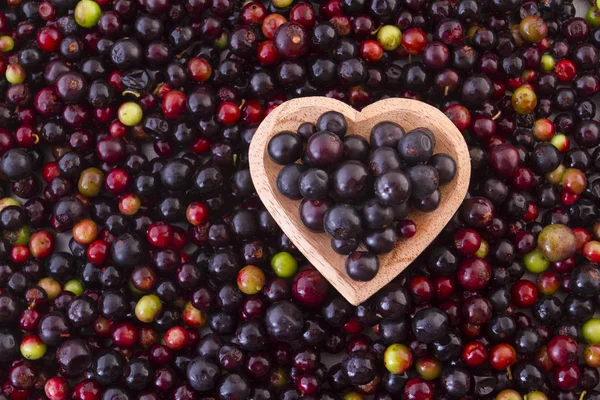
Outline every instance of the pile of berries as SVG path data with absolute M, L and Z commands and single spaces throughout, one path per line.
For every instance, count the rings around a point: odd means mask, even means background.
M 406 218 L 412 205 L 418 210 L 425 212 L 435 211 L 442 199 L 438 186 L 450 183 L 456 174 L 456 162 L 445 153 L 433 154 L 436 142 L 433 132 L 426 128 L 417 128 L 407 132 L 398 124 L 388 121 L 379 122 L 371 130 L 369 141 L 358 135 L 349 134 L 347 121 L 340 112 L 329 111 L 322 114 L 314 124 L 310 122 L 301 123 L 296 133 L 284 130 L 271 138 L 268 145 L 268 153 L 273 161 L 284 166 L 277 175 L 277 187 L 281 194 L 293 200 L 303 199 L 299 207 L 299 211 L 302 222 L 311 231 L 328 233 L 331 238 L 331 245 L 335 252 L 348 256 L 345 266 L 349 277 L 358 281 L 371 281 L 380 269 L 377 255 L 389 253 L 396 245 L 399 236 L 413 236 L 417 230 L 414 222 Z M 368 251 L 356 251 L 361 242 Z M 302 164 L 296 163 L 301 158 Z
M 0 9 L 0 400 L 104 400 L 161 399 L 218 400 L 360 400 L 372 394 L 376 400 L 490 399 L 505 400 L 599 400 L 600 319 L 594 317 L 600 301 L 600 128 L 596 104 L 600 96 L 600 4 L 591 0 L 27 0 L 3 0 Z M 359 108 L 388 97 L 419 99 L 441 109 L 465 136 L 470 151 L 472 175 L 469 194 L 441 234 L 409 268 L 365 303 L 351 307 L 303 257 L 257 198 L 248 169 L 248 146 L 262 118 L 287 99 L 322 94 Z

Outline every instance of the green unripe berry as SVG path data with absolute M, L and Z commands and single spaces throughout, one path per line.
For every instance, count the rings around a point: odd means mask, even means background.
M 386 368 L 390 373 L 395 374 L 400 374 L 406 372 L 412 365 L 413 359 L 411 351 L 408 347 L 402 344 L 392 344 L 385 350 L 384 355 L 384 363 Z
M 529 87 L 525 86 L 521 86 L 513 91 L 511 100 L 513 107 L 516 112 L 520 114 L 527 114 L 534 111 L 537 104 L 537 97 L 534 91 Z
M 398 48 L 401 43 L 402 34 L 399 28 L 393 25 L 383 25 L 379 30 L 377 34 L 377 39 L 380 44 L 384 50 L 392 51 Z
M 537 248 L 532 251 L 526 254 L 523 259 L 525 267 L 529 272 L 536 273 L 540 273 L 546 270 L 550 265 L 550 261 L 547 260 L 540 249 Z
M 228 39 L 228 35 L 227 32 L 222 32 L 222 34 L 218 37 L 220 38 L 215 39 L 214 43 L 215 47 L 222 50 L 223 49 L 227 48 Z
M 548 54 L 544 54 L 541 59 L 541 61 L 540 65 L 542 70 L 546 72 L 551 72 L 554 68 L 555 64 L 555 60 L 553 56 Z
M 587 343 L 592 344 L 596 344 L 600 343 L 600 318 L 592 318 L 583 324 L 582 329 L 582 333 L 583 337 Z
M 86 169 L 81 172 L 78 183 L 78 189 L 80 193 L 87 197 L 95 197 L 99 195 L 102 189 L 104 180 L 104 175 L 102 171 L 96 168 L 91 167 Z
M 276 7 L 280 9 L 284 9 L 290 6 L 293 2 L 293 0 L 272 0 L 272 4 Z
M 4 231 L 3 237 L 9 241 L 13 245 L 27 245 L 30 237 L 31 236 L 31 232 L 28 226 L 24 226 L 19 229 L 15 231 Z
M 296 260 L 290 253 L 286 252 L 280 252 L 275 255 L 271 260 L 271 265 L 274 271 L 278 277 L 285 278 L 289 278 L 295 275 L 298 268 L 298 264 Z
M 79 25 L 85 28 L 91 28 L 97 25 L 102 13 L 100 6 L 94 1 L 90 0 L 81 0 L 76 6 L 74 12 L 74 17 L 78 25 Z
M 9 36 L 0 36 L 0 52 L 9 52 L 13 50 L 14 48 L 14 40 Z
M 9 197 L 5 197 L 5 198 L 0 199 L 0 212 L 5 208 L 11 206 L 16 206 L 21 207 L 21 205 L 18 201 L 13 198 Z
M 77 296 L 81 296 L 84 292 L 84 288 L 81 282 L 77 280 L 70 280 L 64 285 L 63 290 L 71 292 Z
M 162 309 L 162 304 L 159 298 L 155 295 L 146 295 L 139 299 L 135 307 L 135 314 L 139 321 L 143 322 L 148 323 L 152 322 Z
M 118 119 L 123 125 L 131 127 L 136 125 L 140 123 L 143 117 L 143 111 L 141 107 L 137 103 L 133 102 L 128 102 L 121 104 L 118 110 Z
M 62 287 L 60 283 L 54 279 L 49 277 L 45 277 L 38 281 L 37 286 L 41 287 L 45 291 L 47 295 L 49 300 L 53 301 L 58 295 L 62 291 Z
M 594 6 L 590 8 L 589 8 L 586 14 L 586 19 L 589 24 L 593 27 L 596 28 L 600 27 L 600 10 L 598 7 Z
M 39 336 L 34 334 L 30 334 L 25 337 L 22 341 L 20 346 L 20 350 L 22 355 L 25 359 L 32 360 L 37 360 L 41 358 L 45 355 L 47 348 L 46 344 L 43 342 Z
M 15 85 L 23 83 L 25 81 L 26 73 L 24 69 L 21 65 L 17 64 L 10 64 L 7 68 L 5 74 L 6 79 L 11 85 Z

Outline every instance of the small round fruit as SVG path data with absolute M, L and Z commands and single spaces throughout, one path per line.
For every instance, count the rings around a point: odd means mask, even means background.
M 539 234 L 537 240 L 538 248 L 546 259 L 551 262 L 557 262 L 562 261 L 574 255 L 577 249 L 577 239 L 571 228 L 562 224 L 550 224 L 543 228 Z
M 377 39 L 383 48 L 388 51 L 392 51 L 398 48 L 401 43 L 402 33 L 398 27 L 394 25 L 383 25 L 377 33 Z
M 271 266 L 278 277 L 285 278 L 289 278 L 295 275 L 298 268 L 298 264 L 296 259 L 288 252 L 280 252 L 275 254 L 271 260 Z
M 21 343 L 20 348 L 21 353 L 24 358 L 30 360 L 37 360 L 41 358 L 45 355 L 47 347 L 46 345 L 39 336 L 34 334 L 31 334 L 24 337 Z
M 161 301 L 158 296 L 154 295 L 146 295 L 141 298 L 137 301 L 135 308 L 135 314 L 139 321 L 149 323 L 153 321 L 162 309 L 162 305 Z
M 143 111 L 140 105 L 134 102 L 125 102 L 119 107 L 118 112 L 118 118 L 121 123 L 126 126 L 131 127 L 137 125 L 142 121 L 143 115 Z
M 390 373 L 395 374 L 400 374 L 405 372 L 411 367 L 413 362 L 413 358 L 411 350 L 406 346 L 402 344 L 393 344 L 388 346 L 384 353 L 384 362 L 385 366 Z
M 74 12 L 75 22 L 76 20 L 77 24 L 85 28 L 91 28 L 96 26 L 102 14 L 102 11 L 100 7 L 95 1 L 89 0 L 81 0 L 76 6 Z
M 532 251 L 526 254 L 523 259 L 524 264 L 527 270 L 533 273 L 540 273 L 548 269 L 550 265 L 550 261 L 545 257 L 542 251 L 538 247 Z
M 582 335 L 586 342 L 590 344 L 600 344 L 600 318 L 592 318 L 583 324 L 582 329 Z
M 364 282 L 372 280 L 376 276 L 379 269 L 379 261 L 377 255 L 370 252 L 360 251 L 354 251 L 348 255 L 345 265 L 348 276 L 354 280 Z
M 536 94 L 532 88 L 528 86 L 520 86 L 513 92 L 512 97 L 512 104 L 515 111 L 520 114 L 528 114 L 534 111 L 537 104 L 537 98 Z
M 257 267 L 252 265 L 248 265 L 243 268 L 238 272 L 237 279 L 237 285 L 241 292 L 246 294 L 251 295 L 255 294 L 261 291 L 265 283 L 265 276 L 262 270 Z

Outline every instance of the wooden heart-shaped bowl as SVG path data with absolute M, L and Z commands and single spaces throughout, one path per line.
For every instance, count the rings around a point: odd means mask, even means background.
M 462 203 L 468 188 L 470 176 L 470 159 L 468 149 L 461 133 L 440 110 L 419 101 L 404 99 L 388 99 L 379 101 L 366 107 L 360 113 L 345 103 L 325 97 L 306 97 L 285 102 L 273 110 L 259 126 L 250 144 L 249 157 L 251 177 L 257 192 L 266 208 L 283 231 L 303 254 L 340 293 L 353 305 L 360 304 L 401 273 L 438 235 Z M 277 176 L 282 167 L 271 160 L 267 152 L 268 143 L 271 137 L 283 130 L 296 132 L 299 125 L 305 122 L 315 123 L 322 113 L 333 110 L 344 114 L 348 123 L 348 134 L 360 135 L 368 140 L 373 126 L 382 121 L 391 121 L 399 124 L 407 131 L 420 127 L 426 127 L 432 130 L 436 138 L 435 153 L 447 153 L 457 162 L 457 173 L 455 179 L 448 184 L 440 187 L 441 203 L 435 211 L 426 213 L 412 209 L 407 217 L 417 224 L 417 233 L 411 238 L 401 238 L 390 253 L 379 256 L 380 268 L 375 278 L 367 282 L 353 281 L 347 274 L 345 268 L 346 256 L 335 253 L 330 244 L 330 237 L 325 233 L 316 233 L 309 230 L 302 223 L 299 213 L 300 201 L 292 200 L 279 193 L 276 183 Z

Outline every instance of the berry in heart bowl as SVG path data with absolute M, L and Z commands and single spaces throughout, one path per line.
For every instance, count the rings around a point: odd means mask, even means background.
M 441 111 L 422 102 L 404 99 L 386 99 L 368 106 L 360 112 L 339 101 L 323 97 L 294 99 L 277 107 L 261 124 L 254 135 L 249 152 L 251 177 L 262 202 L 285 233 L 303 254 L 335 287 L 349 302 L 356 305 L 367 299 L 404 270 L 433 241 L 460 206 L 468 189 L 470 174 L 470 160 L 467 146 L 460 132 Z

